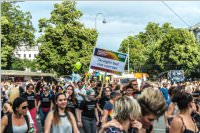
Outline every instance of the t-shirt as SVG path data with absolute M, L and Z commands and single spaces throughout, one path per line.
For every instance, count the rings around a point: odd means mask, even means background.
M 86 95 L 86 90 L 84 88 L 80 89 L 79 88 L 75 88 L 75 91 L 74 89 L 76 96 L 76 97 L 78 101 L 83 101 L 84 100 L 83 97 L 78 94 L 79 93 L 84 94 L 82 95 Z
M 94 101 L 82 101 L 79 108 L 80 108 L 81 111 L 82 109 L 82 116 L 84 116 L 90 118 L 95 118 L 95 113 L 96 103 L 98 102 Z
M 50 108 L 52 99 L 50 96 L 50 94 L 46 96 L 43 94 L 40 98 L 41 103 L 41 107 L 44 108 Z
M 168 100 L 168 89 L 166 88 L 161 88 L 160 90 L 162 93 L 166 101 Z
M 107 121 L 113 120 L 112 119 L 113 104 L 109 101 L 107 101 L 103 109 L 108 111 L 108 116 Z
M 78 106 L 80 106 L 81 101 L 85 100 L 84 99 L 81 95 L 77 94 L 80 93 L 84 95 L 86 95 L 86 90 L 84 88 L 80 89 L 79 88 L 75 88 L 75 91 L 74 89 L 76 96 L 76 98 L 78 102 Z
M 34 92 L 33 92 L 30 94 L 29 95 L 26 91 L 23 95 L 22 93 L 22 97 L 26 99 L 27 99 L 28 105 L 28 109 L 32 109 L 35 108 L 35 103 L 36 97 Z
M 72 112 L 74 115 L 75 117 L 76 115 L 75 111 L 77 107 L 77 100 L 75 98 L 75 103 L 71 100 L 73 99 L 68 99 L 67 102 L 67 106 L 70 112 Z
M 98 102 L 98 104 L 99 104 L 101 109 L 103 109 L 104 105 L 105 107 L 106 102 L 110 100 L 110 98 L 109 98 L 105 96 L 101 98 Z

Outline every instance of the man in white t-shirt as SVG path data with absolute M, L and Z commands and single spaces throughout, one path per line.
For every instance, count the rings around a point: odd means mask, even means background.
M 86 95 L 86 91 L 83 87 L 83 85 L 81 81 L 79 81 L 77 82 L 78 88 L 75 88 L 75 92 L 77 100 L 78 100 L 78 104 L 82 102 L 81 101 L 85 100 L 84 99 L 84 95 Z

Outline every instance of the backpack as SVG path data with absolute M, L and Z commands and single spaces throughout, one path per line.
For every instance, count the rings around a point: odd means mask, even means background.
M 12 122 L 12 113 L 8 113 L 10 114 L 7 114 L 8 122 L 6 128 L 5 126 L 5 130 L 4 133 L 13 133 Z M 28 128 L 27 133 L 28 133 L 30 125 L 29 123 L 29 119 L 27 115 L 24 116 L 27 126 L 28 126 Z

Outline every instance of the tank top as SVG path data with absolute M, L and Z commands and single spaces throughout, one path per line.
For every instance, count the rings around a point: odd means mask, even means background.
M 28 127 L 25 121 L 24 124 L 20 126 L 17 126 L 13 124 L 12 126 L 13 130 L 13 133 L 26 133 L 28 129 Z
M 60 123 L 58 125 L 53 123 L 52 126 L 52 133 L 72 133 L 72 126 L 68 118 L 67 119 L 67 115 L 59 115 L 60 119 Z
M 184 126 L 184 128 L 183 133 L 200 133 L 200 130 L 199 132 L 197 128 L 197 132 L 196 130 L 195 132 L 191 130 L 186 128 L 185 124 L 182 117 L 180 116 L 178 116 L 181 120 L 183 124 L 182 130 Z M 196 126 L 195 122 L 194 123 Z

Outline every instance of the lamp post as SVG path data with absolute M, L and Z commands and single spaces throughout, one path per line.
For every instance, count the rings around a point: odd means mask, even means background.
M 128 74 L 130 71 L 130 42 L 128 40 Z M 135 33 L 131 31 L 128 32 L 128 38 L 131 33 L 133 34 Z
M 102 22 L 103 24 L 107 23 L 107 22 L 104 15 L 102 14 L 104 13 L 97 13 L 95 17 L 95 29 L 97 29 L 97 20 L 98 16 L 102 16 L 103 18 Z

